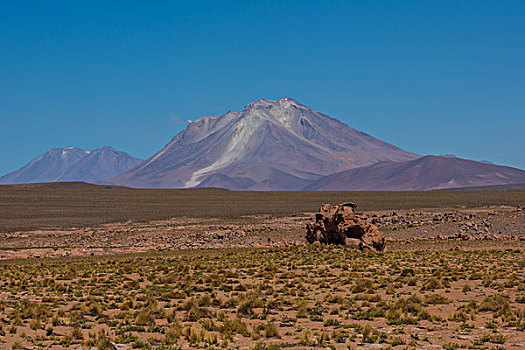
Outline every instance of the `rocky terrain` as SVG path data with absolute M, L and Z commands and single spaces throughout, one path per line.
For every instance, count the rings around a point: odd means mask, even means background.
M 312 219 L 314 212 L 298 216 L 277 217 L 267 216 L 250 216 L 234 220 L 215 219 L 177 218 L 144 222 L 128 222 L 69 229 L 40 230 L 20 232 L 0 233 L 0 259 L 61 256 L 80 256 L 161 251 L 177 249 L 237 248 L 242 247 L 280 247 L 306 244 L 306 226 Z M 525 212 L 522 207 L 502 207 L 472 209 L 426 210 L 372 211 L 366 213 L 370 223 L 378 227 L 387 240 L 388 250 L 418 249 L 434 249 L 434 247 L 454 247 L 455 243 L 462 241 L 496 242 L 516 242 L 525 241 Z

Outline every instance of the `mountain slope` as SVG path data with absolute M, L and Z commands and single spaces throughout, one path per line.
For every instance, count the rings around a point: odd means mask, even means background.
M 125 152 L 116 150 L 111 147 L 101 147 L 91 152 L 86 156 L 68 168 L 58 181 L 74 181 L 99 182 L 116 176 L 138 165 L 142 160 L 133 157 Z
M 115 150 L 110 147 L 103 147 L 92 151 L 88 151 L 73 147 L 68 148 L 56 148 L 51 150 L 32 160 L 27 164 L 18 170 L 0 177 L 0 184 L 10 184 L 39 183 L 63 181 L 75 181 L 100 182 L 130 169 L 142 162 L 142 160 L 135 158 L 124 152 Z
M 0 177 L 0 184 L 15 184 L 28 183 L 51 182 L 55 181 L 64 175 L 66 169 L 83 158 L 91 152 L 74 147 L 66 148 L 59 147 L 51 150 L 35 158 L 20 169 Z
M 525 171 L 514 168 L 483 163 L 464 159 L 439 156 L 426 156 L 415 160 L 400 162 L 383 162 L 364 167 L 352 169 L 327 176 L 316 181 L 303 189 L 307 190 L 427 190 L 485 186 L 521 183 L 525 183 Z
M 208 177 L 196 187 L 219 187 L 231 190 L 278 190 L 282 189 L 293 190 L 300 190 L 311 182 L 287 173 L 275 168 L 259 165 L 255 166 L 245 165 L 247 166 L 237 165 L 230 168 L 226 168 Z
M 180 188 L 213 185 L 227 188 L 232 186 L 236 189 L 273 189 L 278 190 L 295 189 L 298 185 L 313 181 L 322 176 L 351 168 L 369 165 L 381 161 L 402 161 L 416 159 L 417 155 L 407 152 L 348 126 L 337 120 L 315 111 L 291 99 L 287 98 L 276 101 L 260 100 L 249 104 L 240 112 L 231 111 L 217 117 L 202 117 L 191 123 L 156 154 L 137 167 L 110 180 L 110 183 L 134 187 Z M 240 180 L 234 175 L 240 168 L 244 174 Z M 261 177 L 261 169 L 265 169 L 265 175 Z M 283 176 L 288 178 L 282 181 Z

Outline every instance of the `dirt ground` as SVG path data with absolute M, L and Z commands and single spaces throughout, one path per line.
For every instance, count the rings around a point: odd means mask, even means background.
M 280 217 L 264 216 L 249 216 L 232 220 L 216 219 L 177 218 L 139 223 L 133 222 L 118 223 L 89 227 L 5 233 L 0 234 L 0 259 L 38 258 L 68 256 L 88 256 L 104 254 L 124 254 L 185 249 L 259 247 L 280 247 L 305 244 L 305 224 L 312 220 L 313 212 L 297 216 Z M 378 226 L 390 242 L 397 242 L 388 245 L 388 249 L 405 249 L 400 242 L 410 243 L 415 241 L 428 242 L 427 249 L 433 249 L 434 241 L 454 241 L 474 240 L 493 241 L 511 241 L 525 240 L 525 211 L 513 207 L 501 206 L 500 207 L 469 209 L 443 209 L 421 210 L 376 211 L 366 213 L 370 221 Z

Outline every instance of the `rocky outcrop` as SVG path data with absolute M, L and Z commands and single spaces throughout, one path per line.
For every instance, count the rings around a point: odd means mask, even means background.
M 366 216 L 357 214 L 355 211 L 357 204 L 349 202 L 334 206 L 323 204 L 320 209 L 320 212 L 315 215 L 315 221 L 307 224 L 307 229 L 306 240 L 310 243 L 317 242 L 327 244 L 335 244 L 356 246 L 363 250 L 380 251 L 384 250 L 386 243 L 385 237 L 381 234 L 376 226 L 368 222 Z

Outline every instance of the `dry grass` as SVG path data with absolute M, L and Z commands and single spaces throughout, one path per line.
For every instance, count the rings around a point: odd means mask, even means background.
M 525 259 L 521 249 L 464 251 L 362 253 L 343 247 L 312 246 L 272 249 L 237 249 L 176 252 L 127 257 L 39 260 L 0 263 L 0 348 L 27 347 L 77 348 L 81 347 L 112 348 L 112 341 L 135 349 L 229 348 L 244 347 L 257 349 L 318 347 L 342 349 L 362 347 L 373 343 L 395 348 L 420 348 L 430 345 L 438 345 L 446 349 L 462 348 L 481 349 L 502 347 L 509 348 L 522 341 L 525 328 Z
M 24 188 L 8 186 L 0 186 L 0 232 L 61 227 L 79 227 L 113 222 L 136 221 L 145 221 L 178 217 L 219 218 L 230 219 L 242 216 L 266 214 L 276 216 L 292 215 L 305 212 L 316 212 L 321 203 L 337 204 L 346 201 L 353 201 L 359 203 L 359 208 L 364 211 L 385 209 L 392 210 L 416 208 L 432 208 L 477 207 L 493 205 L 513 205 L 525 203 L 525 191 L 480 191 L 464 192 L 446 191 L 424 192 L 237 192 L 216 189 L 164 190 L 92 187 L 72 188 Z

